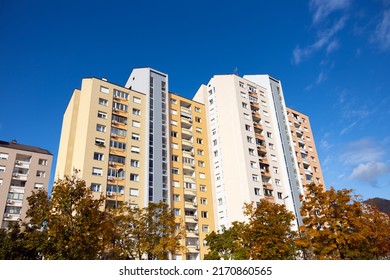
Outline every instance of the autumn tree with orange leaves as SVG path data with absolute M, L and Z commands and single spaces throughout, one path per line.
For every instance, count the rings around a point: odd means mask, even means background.
M 390 253 L 390 220 L 388 215 L 379 212 L 375 207 L 365 204 L 360 201 L 359 196 L 352 195 L 352 190 L 344 189 L 335 191 L 334 187 L 324 192 L 322 186 L 311 184 L 307 186 L 307 194 L 302 202 L 301 213 L 304 225 L 299 228 L 300 237 L 297 241 L 297 245 L 301 249 L 302 255 L 305 259 L 376 259 L 387 257 Z

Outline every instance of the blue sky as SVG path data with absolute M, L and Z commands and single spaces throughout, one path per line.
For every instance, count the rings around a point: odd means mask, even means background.
M 366 198 L 379 197 L 390 199 L 390 94 L 390 0 L 266 1 L 255 0 L 229 1 L 98 1 L 22 1 L 0 0 L 0 139 L 39 146 L 57 155 L 63 114 L 74 88 L 79 88 L 83 77 L 105 77 L 111 82 L 124 85 L 133 67 L 149 66 L 169 74 L 171 91 L 192 98 L 201 83 L 206 83 L 215 74 L 233 73 L 236 67 L 240 76 L 247 74 L 269 74 L 282 81 L 287 106 L 309 115 L 327 187 L 352 188 Z

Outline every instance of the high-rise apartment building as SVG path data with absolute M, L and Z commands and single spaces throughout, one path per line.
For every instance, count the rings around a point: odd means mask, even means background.
M 83 80 L 81 89 L 74 92 L 64 116 L 56 173 L 60 177 L 72 173 L 73 168 L 80 169 L 83 178 L 97 197 L 101 192 L 107 196 L 106 207 L 114 207 L 123 202 L 144 207 L 150 202 L 167 201 L 176 217 L 178 227 L 185 228 L 186 234 L 182 241 L 187 247 L 187 253 L 178 253 L 172 257 L 176 259 L 203 259 L 207 251 L 204 240 L 208 232 L 230 226 L 234 221 L 245 221 L 243 210 L 244 203 L 258 202 L 262 197 L 274 203 L 283 204 L 297 216 L 296 225 L 301 223 L 299 195 L 304 193 L 302 188 L 309 178 L 304 175 L 311 170 L 318 183 L 323 180 L 309 123 L 303 125 L 304 135 L 311 139 L 311 144 L 306 144 L 308 159 L 314 157 L 316 163 L 307 167 L 306 161 L 301 161 L 302 155 L 296 153 L 299 141 L 296 137 L 295 122 L 288 119 L 295 114 L 308 121 L 307 117 L 286 108 L 281 82 L 267 75 L 252 75 L 241 77 L 234 75 L 215 75 L 206 85 L 202 85 L 192 100 L 168 92 L 168 75 L 150 68 L 138 68 L 133 70 L 125 86 L 115 85 L 104 79 L 89 78 Z
M 0 141 L 0 213 L 1 227 L 7 228 L 10 222 L 14 222 L 19 220 L 24 220 L 29 205 L 27 199 L 31 194 L 33 190 L 41 189 L 48 190 L 49 179 L 52 160 L 52 155 L 49 151 L 37 147 L 19 144 L 15 140 L 11 142 Z
M 309 118 L 308 116 L 290 108 L 287 108 L 287 112 L 289 124 L 291 132 L 293 144 L 295 150 L 295 154 L 298 162 L 299 174 L 303 186 L 314 182 L 315 184 L 320 185 L 324 185 L 324 181 L 315 143 L 310 124 Z
M 290 132 L 287 128 L 287 116 L 280 82 L 266 75 L 243 76 L 231 75 L 215 75 L 207 85 L 202 85 L 193 99 L 206 105 L 212 175 L 212 182 L 216 198 L 216 224 L 221 228 L 222 226 L 229 227 L 233 221 L 240 221 L 245 219 L 243 212 L 244 203 L 258 202 L 261 198 L 265 198 L 273 202 L 283 204 L 298 217 L 296 222 L 300 223 L 299 205 L 300 207 L 299 197 L 302 187 L 297 174 L 296 160 L 287 139 Z

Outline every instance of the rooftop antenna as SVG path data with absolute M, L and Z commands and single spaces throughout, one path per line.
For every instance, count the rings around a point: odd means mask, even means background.
M 239 68 L 235 67 L 234 72 L 234 74 L 238 76 L 238 69 Z

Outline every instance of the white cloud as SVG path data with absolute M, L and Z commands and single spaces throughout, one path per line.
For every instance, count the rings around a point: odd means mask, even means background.
M 352 123 L 345 127 L 340 131 L 340 135 L 344 135 L 345 133 L 351 129 L 357 124 L 358 124 L 360 120 L 359 120 L 352 122 Z
M 342 10 L 343 10 L 349 7 L 350 1 L 351 0 L 311 0 L 310 5 L 310 9 L 312 10 L 313 14 L 313 23 L 316 24 L 322 21 L 328 17 L 328 15 L 335 11 Z
M 323 31 L 319 33 L 317 41 L 310 45 L 304 48 L 297 46 L 293 51 L 293 63 L 298 64 L 304 60 L 310 57 L 314 53 L 319 51 L 324 48 L 326 49 L 328 53 L 335 50 L 339 46 L 337 41 L 333 38 L 337 32 L 345 27 L 346 17 L 342 17 L 330 28 Z
M 363 163 L 359 164 L 356 168 L 353 169 L 353 171 L 351 175 L 351 179 L 355 179 L 369 182 L 375 185 L 377 177 L 379 177 L 388 173 L 390 173 L 390 167 L 385 164 L 386 163 L 380 162 L 369 162 L 367 163 Z
M 390 50 L 390 10 L 385 10 L 383 13 L 381 20 L 378 24 L 376 28 L 375 32 L 373 36 L 372 41 L 378 44 L 379 46 L 383 51 Z

